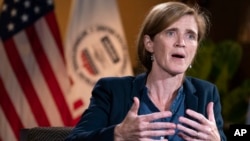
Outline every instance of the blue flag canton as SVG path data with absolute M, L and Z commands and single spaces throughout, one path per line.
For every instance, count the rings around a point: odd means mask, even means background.
M 7 39 L 28 26 L 32 24 L 37 20 L 47 13 L 54 9 L 53 0 L 4 0 L 3 4 L 2 5 L 0 19 L 0 38 L 3 40 Z

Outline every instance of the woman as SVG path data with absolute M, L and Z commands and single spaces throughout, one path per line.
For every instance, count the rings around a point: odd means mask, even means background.
M 103 78 L 98 81 L 93 90 L 90 104 L 87 110 L 83 114 L 81 119 L 73 131 L 67 139 L 68 140 L 101 141 L 140 141 L 163 140 L 173 141 L 196 140 L 206 140 L 215 141 L 226 140 L 223 130 L 223 120 L 221 114 L 221 108 L 219 96 L 216 86 L 206 81 L 190 77 L 185 76 L 186 71 L 192 63 L 197 51 L 199 44 L 206 33 L 209 23 L 205 14 L 199 12 L 197 8 L 192 8 L 182 3 L 176 2 L 166 2 L 153 7 L 145 19 L 138 37 L 138 55 L 141 62 L 147 70 L 146 72 L 137 76 L 115 77 Z

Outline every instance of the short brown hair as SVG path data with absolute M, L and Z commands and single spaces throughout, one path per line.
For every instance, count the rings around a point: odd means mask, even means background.
M 151 53 L 146 50 L 144 46 L 144 35 L 149 35 L 152 40 L 153 40 L 156 34 L 160 32 L 185 15 L 192 15 L 194 16 L 198 26 L 198 42 L 200 43 L 201 41 L 204 37 L 209 28 L 209 19 L 206 13 L 201 11 L 198 5 L 196 5 L 192 7 L 180 2 L 166 2 L 157 5 L 153 7 L 146 17 L 143 23 L 140 31 L 138 36 L 137 45 L 137 51 L 139 59 L 142 64 L 147 70 L 148 72 L 152 69 Z

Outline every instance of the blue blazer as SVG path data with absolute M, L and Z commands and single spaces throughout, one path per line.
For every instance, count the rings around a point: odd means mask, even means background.
M 93 89 L 89 107 L 85 110 L 80 120 L 69 136 L 67 137 L 66 141 L 113 141 L 114 131 L 114 127 L 121 122 L 122 122 L 133 103 L 133 97 L 137 97 L 140 99 L 141 96 L 146 83 L 147 75 L 144 73 L 135 77 L 131 76 L 121 77 L 115 77 L 103 78 L 98 81 Z M 192 109 L 206 116 L 207 117 L 206 107 L 209 102 L 214 101 L 214 113 L 217 125 L 222 141 L 226 141 L 226 137 L 223 131 L 223 121 L 221 113 L 221 107 L 219 95 L 218 91 L 215 85 L 206 81 L 195 78 L 190 77 L 186 77 L 183 84 L 185 95 L 186 93 L 185 100 L 186 108 Z

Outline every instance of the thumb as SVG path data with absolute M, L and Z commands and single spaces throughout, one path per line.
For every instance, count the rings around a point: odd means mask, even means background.
M 215 122 L 214 113 L 213 107 L 214 109 L 214 103 L 213 102 L 209 102 L 208 106 L 207 104 L 207 109 L 208 119 L 211 121 Z
M 133 103 L 132 107 L 131 107 L 129 112 L 130 112 L 137 115 L 138 113 L 140 103 L 138 98 L 136 97 L 133 98 L 134 103 Z

